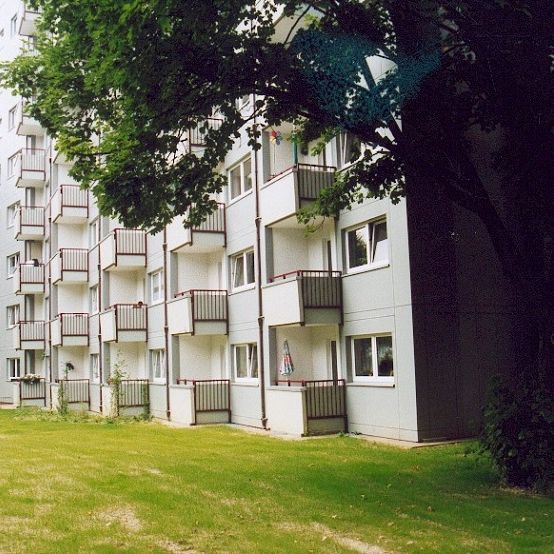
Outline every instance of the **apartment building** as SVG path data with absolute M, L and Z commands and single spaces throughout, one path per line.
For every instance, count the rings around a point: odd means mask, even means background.
M 124 372 L 121 413 L 140 413 L 146 405 L 154 417 L 186 425 L 216 422 L 266 428 L 276 433 L 303 435 L 343 431 L 413 441 L 469 436 L 476 431 L 487 381 L 509 357 L 511 301 L 487 241 L 466 243 L 465 237 L 485 234 L 478 224 L 443 199 L 403 201 L 396 205 L 387 200 L 368 200 L 333 218 L 322 219 L 310 234 L 296 219 L 297 209 L 313 201 L 346 161 L 346 137 L 331 142 L 320 156 L 314 156 L 286 141 L 274 141 L 274 129 L 264 129 L 262 150 L 251 152 L 245 135 L 236 141 L 222 168 L 229 183 L 219 200 L 218 209 L 200 226 L 186 229 L 178 216 L 164 231 L 153 235 L 100 216 L 92 196 L 69 177 L 70 166 L 38 123 L 26 114 L 24 102 L 3 89 L 0 93 L 0 257 L 5 265 L 0 278 L 0 312 L 6 318 L 0 340 L 0 358 L 4 371 L 0 383 L 0 396 L 3 404 L 56 406 L 61 379 L 75 408 L 108 414 L 111 409 L 110 375 L 117 368 Z M 1 58 L 12 59 L 22 47 L 31 48 L 35 14 L 17 0 L 10 0 L 1 5 Z M 188 147 L 201 152 L 204 143 L 201 131 L 191 131 Z M 251 110 L 251 98 L 242 98 L 242 109 Z M 292 129 L 285 124 L 279 130 L 285 138 Z M 36 382 L 25 382 L 26 374 L 38 375 Z

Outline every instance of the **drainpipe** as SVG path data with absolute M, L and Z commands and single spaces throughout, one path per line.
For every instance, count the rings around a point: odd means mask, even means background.
M 48 313 L 49 319 L 48 323 L 49 327 L 48 354 L 48 380 L 50 384 L 49 388 L 50 404 L 50 408 L 52 408 L 52 391 L 51 387 L 52 381 L 52 360 L 53 354 L 52 349 L 51 330 L 52 310 L 53 306 L 52 291 L 51 269 L 50 262 L 48 265 Z M 53 166 L 52 149 L 53 144 L 51 139 L 50 141 L 49 146 L 49 162 L 50 170 L 49 193 L 48 208 L 49 215 L 48 219 L 49 233 L 49 248 L 48 257 L 51 258 L 52 250 L 52 226 L 51 207 L 52 185 Z M 46 260 L 43 259 L 43 271 L 46 272 Z M 44 258 L 44 243 L 42 249 Z M 47 276 L 45 272 L 43 276 Z
M 101 314 L 103 306 L 102 287 L 101 253 L 100 245 L 97 241 L 96 247 L 98 250 L 98 261 L 97 265 L 98 279 L 97 301 L 98 313 L 98 357 L 99 379 L 99 408 L 101 415 L 103 412 L 103 399 L 102 388 L 104 379 L 103 372 L 103 348 L 102 337 Z M 99 227 L 98 232 L 101 233 L 101 218 L 99 215 L 98 222 Z M 98 235 L 94 240 L 98 240 Z
M 165 351 L 165 366 L 166 388 L 166 416 L 168 421 L 171 420 L 170 397 L 170 388 L 169 353 L 169 340 L 168 317 L 168 308 L 167 304 L 168 298 L 168 288 L 167 255 L 167 227 L 164 227 L 163 234 L 163 261 L 164 295 L 164 329 Z
M 261 411 L 261 422 L 264 429 L 267 430 L 266 400 L 265 393 L 265 374 L 264 351 L 264 337 L 263 328 L 264 324 L 263 303 L 262 290 L 261 286 L 262 280 L 261 249 L 261 222 L 259 202 L 259 167 L 258 150 L 254 150 L 254 171 L 255 193 L 255 213 L 256 235 L 257 266 L 256 269 L 256 285 L 258 297 L 258 346 L 259 368 Z M 253 121 L 254 131 L 257 129 L 257 117 L 255 112 Z M 256 96 L 254 93 L 253 98 L 253 105 L 256 106 Z

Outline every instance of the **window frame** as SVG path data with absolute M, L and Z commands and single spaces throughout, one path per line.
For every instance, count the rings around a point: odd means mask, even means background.
M 99 294 L 98 295 L 99 290 L 98 283 L 89 287 L 89 308 L 90 314 L 95 314 L 99 313 L 100 309 Z
M 357 335 L 350 337 L 350 354 L 352 374 L 352 382 L 357 383 L 394 385 L 395 381 L 395 342 L 392 333 L 384 333 Z M 355 344 L 357 340 L 364 340 L 371 339 L 372 363 L 372 371 L 373 375 L 363 376 L 365 375 L 357 375 L 356 366 L 356 361 Z M 378 371 L 377 340 L 380 338 L 391 338 L 392 368 L 392 376 L 379 376 Z
M 20 256 L 21 256 L 20 252 L 16 252 L 6 257 L 6 266 L 7 278 L 13 278 L 14 275 L 20 262 Z M 12 271 L 10 271 L 10 261 L 12 258 L 16 260 Z
M 18 155 L 19 154 L 15 154 L 13 155 L 7 159 L 7 178 L 9 179 L 14 177 L 15 175 L 15 171 L 17 163 L 16 162 Z
M 15 328 L 20 319 L 20 312 L 21 308 L 19 303 L 14 305 L 10 305 L 6 306 L 6 328 L 11 329 Z
M 232 166 L 227 170 L 229 201 L 231 203 L 239 199 L 252 192 L 253 188 L 253 179 L 252 156 L 248 154 L 248 156 Z M 240 175 L 240 190 L 237 195 L 233 196 L 233 186 L 231 176 L 232 172 L 239 169 Z M 245 167 L 248 162 L 250 165 L 250 180 L 249 187 L 246 188 L 247 181 Z
M 20 207 L 20 203 L 19 201 L 7 206 L 7 228 L 13 228 L 15 224 L 15 215 L 17 211 Z
M 232 347 L 233 373 L 235 381 L 242 382 L 259 382 L 258 344 L 255 341 L 250 343 L 241 343 L 233 344 Z M 246 347 L 246 358 L 247 364 L 245 376 L 239 376 L 238 371 L 239 367 L 238 362 L 238 351 Z
M 9 109 L 8 114 L 8 131 L 10 131 L 14 129 L 16 125 L 18 104 Z
M 390 265 L 390 252 L 388 226 L 388 222 L 386 217 L 380 217 L 348 228 L 344 230 L 344 237 L 345 265 L 346 273 L 349 274 L 386 267 Z M 351 266 L 350 245 L 350 233 L 364 229 L 366 237 L 366 256 L 367 262 L 363 264 Z M 386 236 L 386 259 L 375 261 L 374 257 L 376 252 L 375 245 L 375 235 L 377 226 L 385 224 Z
M 6 369 L 7 381 L 11 381 L 19 379 L 22 375 L 21 370 L 21 358 L 6 358 Z
M 10 18 L 10 38 L 11 38 L 15 37 L 18 33 L 18 29 L 17 22 L 18 18 L 17 13 Z
M 89 356 L 89 362 L 90 376 L 91 382 L 98 383 L 100 382 L 100 374 L 99 353 L 91 353 Z
M 153 383 L 166 384 L 165 368 L 166 358 L 166 354 L 165 349 L 150 349 L 150 369 Z M 159 370 L 159 375 L 156 375 L 156 368 L 160 369 Z
M 256 265 L 254 252 L 254 248 L 251 248 L 237 253 L 230 256 L 230 273 L 231 282 L 230 284 L 231 292 L 238 292 L 251 289 L 255 287 L 256 281 L 255 269 Z M 240 259 L 242 259 L 242 272 L 244 283 L 236 286 L 235 287 L 236 266 L 236 262 Z M 252 257 L 252 280 L 248 281 L 249 270 L 247 261 L 251 253 Z
M 159 269 L 149 274 L 149 281 L 150 301 L 150 305 L 153 305 L 161 303 L 164 301 L 164 286 L 163 269 Z M 158 293 L 155 297 L 154 290 L 155 292 L 155 287 L 154 283 L 155 277 L 159 277 L 158 289 Z
M 89 227 L 88 240 L 89 238 L 89 248 L 92 249 L 100 242 L 99 238 L 100 234 L 99 231 L 100 225 L 99 223 L 100 221 L 98 217 L 90 222 Z

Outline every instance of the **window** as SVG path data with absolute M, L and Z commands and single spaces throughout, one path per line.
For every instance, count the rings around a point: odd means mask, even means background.
M 150 351 L 151 369 L 153 381 L 158 383 L 165 382 L 165 351 L 161 349 L 160 349 Z
M 251 159 L 249 156 L 248 158 L 230 170 L 228 174 L 228 181 L 230 189 L 230 198 L 233 199 L 239 197 L 252 189 L 252 168 Z
M 98 218 L 96 219 L 90 223 L 89 228 L 89 247 L 91 248 L 95 246 L 98 242 L 99 240 L 99 220 Z
M 21 377 L 21 364 L 19 358 L 8 358 L 6 363 L 7 373 L 7 379 L 9 380 L 13 379 L 17 379 Z
M 16 118 L 17 106 L 15 106 L 9 110 L 8 115 L 8 130 L 10 130 L 14 128 L 16 123 Z
M 14 254 L 7 257 L 7 276 L 10 277 L 13 275 L 17 268 L 19 264 L 20 255 L 21 254 L 17 253 Z
M 90 313 L 93 314 L 98 312 L 99 310 L 98 285 L 95 285 L 89 288 L 89 303 Z
M 254 250 L 249 250 L 233 256 L 231 258 L 232 280 L 232 289 L 236 290 L 255 282 L 254 271 Z
M 17 154 L 7 159 L 7 177 L 9 178 L 14 176 L 16 168 L 17 160 L 18 155 Z
M 99 361 L 99 355 L 97 354 L 91 354 L 90 357 L 90 370 L 91 380 L 94 382 L 99 382 L 100 380 Z
M 13 16 L 10 21 L 10 37 L 14 38 L 13 37 L 17 34 L 17 14 Z
M 258 379 L 257 345 L 254 343 L 249 344 L 233 345 L 233 354 L 235 373 L 236 379 Z
M 14 327 L 19 320 L 20 308 L 19 304 L 15 305 L 7 306 L 6 310 L 6 315 L 7 327 L 10 328 Z
M 164 293 L 163 272 L 164 271 L 160 270 L 151 274 L 150 275 L 150 289 L 151 303 L 155 303 L 160 302 L 164 300 Z
M 354 380 L 365 381 L 388 382 L 392 382 L 394 373 L 392 335 L 383 335 L 381 336 L 364 336 L 352 338 L 352 359 Z
M 388 264 L 389 259 L 388 250 L 388 238 L 386 220 L 380 220 L 373 222 L 367 223 L 361 226 L 351 229 L 346 232 L 346 236 L 347 264 L 348 270 L 363 268 L 380 267 Z
M 7 227 L 9 228 L 14 226 L 15 220 L 15 215 L 20 205 L 19 202 L 17 202 L 7 207 Z

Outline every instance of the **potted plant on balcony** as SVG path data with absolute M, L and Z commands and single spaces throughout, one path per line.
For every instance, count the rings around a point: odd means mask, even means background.
M 28 373 L 21 377 L 21 382 L 25 383 L 32 384 L 40 382 L 41 378 L 39 375 L 32 373 Z

